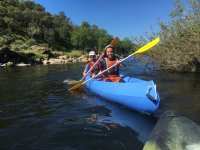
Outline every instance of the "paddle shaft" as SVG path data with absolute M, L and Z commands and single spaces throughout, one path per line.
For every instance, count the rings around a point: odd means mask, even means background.
M 86 75 L 92 70 L 102 57 L 103 56 L 100 56 L 93 66 L 92 66 L 86 74 Z M 85 76 L 79 81 L 81 82 L 86 76 Z

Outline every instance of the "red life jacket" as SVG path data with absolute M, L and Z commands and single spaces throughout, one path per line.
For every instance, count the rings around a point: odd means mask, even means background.
M 117 75 L 118 77 L 119 73 L 119 68 L 117 64 L 116 66 L 108 70 L 109 75 Z M 106 67 L 108 68 L 116 64 L 117 60 L 118 59 L 111 60 L 107 58 L 105 58 L 106 62 Z
M 96 63 L 96 61 L 94 62 L 92 61 L 89 63 L 89 70 L 92 68 L 92 70 L 91 70 L 92 73 L 96 73 L 97 74 L 101 70 L 101 63 L 99 62 L 94 66 L 95 63 Z M 94 67 L 93 66 L 94 66 Z M 93 67 L 93 68 L 92 67 Z

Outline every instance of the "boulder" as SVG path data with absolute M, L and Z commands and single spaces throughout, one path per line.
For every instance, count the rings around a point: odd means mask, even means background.
M 182 115 L 175 111 L 171 110 L 169 110 L 162 114 L 156 125 L 151 133 L 149 138 L 144 147 L 143 150 L 193 150 L 199 150 L 200 148 L 200 126 L 188 118 Z
M 12 62 L 16 64 L 17 63 L 23 62 L 24 61 L 24 57 L 20 54 L 10 50 L 9 49 L 8 47 L 5 47 L 1 49 L 0 52 L 0 63 L 3 63 Z

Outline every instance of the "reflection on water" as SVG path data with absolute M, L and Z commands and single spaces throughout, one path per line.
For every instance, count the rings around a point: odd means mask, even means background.
M 155 124 L 157 119 L 129 110 L 118 105 L 111 103 L 104 99 L 96 96 L 88 92 L 72 93 L 67 90 L 71 85 L 62 82 L 66 80 L 78 80 L 82 78 L 81 73 L 84 66 L 81 64 L 68 64 L 66 65 L 32 66 L 17 68 L 0 68 L 0 144 L 2 149 L 142 149 L 144 143 Z M 142 65 L 137 62 L 131 61 L 127 63 L 127 68 L 122 70 L 124 74 L 148 80 L 153 79 L 158 86 L 158 90 L 161 98 L 161 106 L 154 116 L 158 118 L 162 112 L 169 109 L 173 109 L 177 110 L 191 119 L 200 124 L 200 120 L 199 116 L 200 110 L 199 94 L 200 80 L 198 75 L 190 74 L 179 74 L 160 72 L 156 72 L 152 66 L 145 68 L 146 65 Z
M 116 123 L 119 126 L 125 127 L 129 127 L 130 128 L 137 133 L 138 139 L 140 142 L 145 143 L 156 122 L 156 119 L 151 116 L 147 116 L 138 112 L 136 112 L 129 110 L 128 109 L 113 103 L 110 103 L 102 98 L 90 97 L 88 96 L 83 99 L 85 99 L 92 105 L 96 106 L 97 105 L 103 106 L 109 109 L 110 110 L 109 114 L 102 119 L 98 120 L 100 123 L 105 123 L 114 124 L 114 127 L 116 127 Z M 97 115 L 95 115 L 95 118 L 97 118 Z M 93 116 L 92 119 L 94 118 Z

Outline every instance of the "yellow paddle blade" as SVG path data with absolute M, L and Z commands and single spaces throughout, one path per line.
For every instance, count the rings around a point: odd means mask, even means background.
M 71 90 L 76 90 L 81 88 L 86 84 L 82 83 L 78 83 L 80 84 L 77 84 L 67 90 L 73 91 Z
M 141 53 L 151 48 L 157 44 L 160 40 L 159 36 L 158 38 L 155 39 L 144 46 L 142 47 L 138 50 L 133 53 L 135 54 Z
M 111 42 L 110 45 L 114 46 L 118 43 L 119 39 L 117 35 Z

